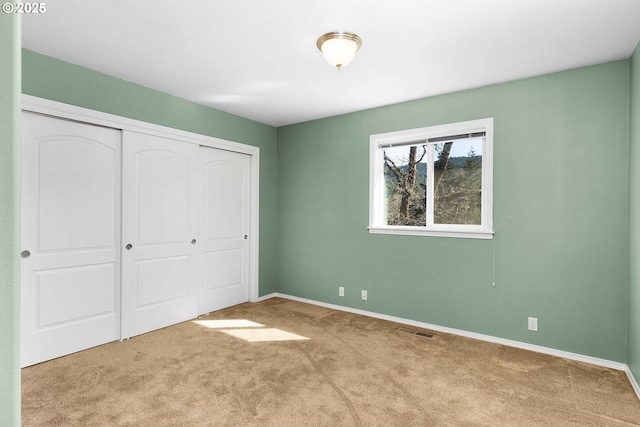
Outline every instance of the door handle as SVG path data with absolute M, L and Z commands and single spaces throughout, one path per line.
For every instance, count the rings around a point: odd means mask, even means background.
M 128 250 L 132 249 L 133 245 L 132 247 L 132 244 L 128 243 L 130 244 L 128 244 L 124 247 Z
M 192 242 L 190 243 L 195 245 L 196 243 L 196 239 L 192 239 L 191 241 Z
M 24 259 L 29 258 L 31 254 L 30 255 L 30 251 L 26 250 L 23 250 L 21 253 L 21 257 Z

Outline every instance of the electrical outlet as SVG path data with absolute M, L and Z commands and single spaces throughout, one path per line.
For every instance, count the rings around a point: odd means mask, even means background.
M 344 287 L 339 287 L 339 295 L 340 297 L 344 297 Z
M 532 317 L 528 317 L 528 330 L 533 331 L 538 331 L 538 318 Z
M 361 292 L 361 296 L 362 300 L 367 300 L 368 297 L 367 290 L 362 290 Z

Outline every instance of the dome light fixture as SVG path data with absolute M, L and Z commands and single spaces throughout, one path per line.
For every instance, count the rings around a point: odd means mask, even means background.
M 328 63 L 333 66 L 338 70 L 347 65 L 351 62 L 355 54 L 362 45 L 362 40 L 355 34 L 343 31 L 334 31 L 323 35 L 317 39 L 317 47 L 323 54 Z

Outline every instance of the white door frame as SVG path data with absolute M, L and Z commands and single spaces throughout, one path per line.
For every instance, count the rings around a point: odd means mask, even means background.
M 257 302 L 259 293 L 259 157 L 260 151 L 259 147 L 244 144 L 144 122 L 137 120 L 97 111 L 23 94 L 21 99 L 23 111 L 29 111 L 66 119 L 123 130 L 133 131 L 168 138 L 177 139 L 186 143 L 196 144 L 250 155 L 250 190 L 249 235 L 249 302 Z

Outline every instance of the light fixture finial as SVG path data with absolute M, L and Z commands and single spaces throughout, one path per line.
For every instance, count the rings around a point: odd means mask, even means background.
M 328 63 L 333 66 L 338 70 L 347 65 L 351 62 L 356 52 L 358 51 L 362 44 L 360 37 L 353 33 L 342 31 L 336 31 L 327 33 L 318 38 L 317 43 L 317 47 L 323 54 Z

